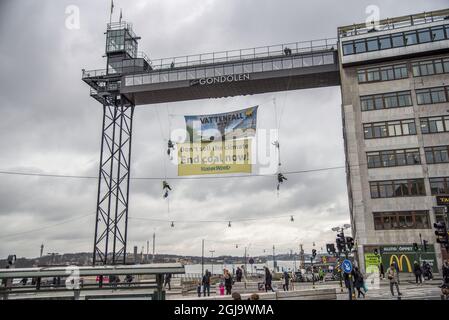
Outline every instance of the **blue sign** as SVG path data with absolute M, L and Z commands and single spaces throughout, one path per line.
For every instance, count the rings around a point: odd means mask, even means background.
M 346 259 L 342 262 L 342 268 L 344 272 L 349 274 L 350 273 L 352 272 L 353 268 L 353 266 L 350 260 Z

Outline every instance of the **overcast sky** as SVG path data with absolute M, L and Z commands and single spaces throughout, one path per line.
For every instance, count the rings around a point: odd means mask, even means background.
M 109 16 L 110 1 L 2 0 L 0 4 L 0 100 L 0 170 L 60 174 L 96 176 L 98 172 L 101 131 L 102 109 L 99 103 L 89 97 L 89 88 L 81 79 L 81 69 L 105 69 L 104 51 L 105 45 L 104 33 Z M 250 246 L 249 255 L 260 255 L 275 244 L 279 252 L 296 251 L 301 242 L 309 252 L 314 241 L 318 250 L 335 237 L 330 227 L 350 222 L 344 169 L 290 175 L 277 198 L 275 177 L 260 177 L 196 180 L 172 180 L 174 190 L 170 196 L 170 213 L 161 195 L 160 180 L 133 180 L 130 191 L 128 251 L 136 244 L 140 249 L 156 231 L 158 253 L 201 255 L 201 239 L 206 239 L 206 252 L 215 249 L 215 255 L 228 254 L 243 255 L 243 246 Z M 379 5 L 381 18 L 446 8 L 447 0 L 325 1 L 203 0 L 115 1 L 114 20 L 118 20 L 119 12 L 123 7 L 123 20 L 133 23 L 135 33 L 142 37 L 139 48 L 153 59 L 191 54 L 335 37 L 337 26 L 364 22 L 367 16 L 365 10 L 368 5 Z M 280 137 L 283 171 L 292 171 L 344 165 L 340 107 L 341 101 L 339 87 L 324 88 L 240 97 L 140 106 L 136 108 L 133 140 L 132 177 L 160 177 L 165 163 L 169 177 L 176 177 L 176 167 L 168 163 L 165 153 L 169 114 L 218 113 L 260 104 L 260 121 L 265 121 L 268 130 L 277 126 L 268 120 L 273 114 L 273 97 L 280 115 Z M 16 176 L 0 174 L 0 258 L 12 254 L 29 257 L 38 257 L 41 243 L 45 244 L 44 252 L 91 252 L 93 243 L 97 182 L 93 179 L 74 179 Z M 171 229 L 169 224 L 137 220 L 132 217 L 141 217 L 172 220 L 229 220 L 245 218 L 260 218 L 265 220 L 233 223 L 230 229 L 226 223 L 199 224 L 195 223 L 180 223 Z M 66 27 L 66 8 L 70 5 L 78 6 L 80 14 L 80 28 L 71 30 Z M 294 224 L 287 219 L 275 217 L 294 215 Z

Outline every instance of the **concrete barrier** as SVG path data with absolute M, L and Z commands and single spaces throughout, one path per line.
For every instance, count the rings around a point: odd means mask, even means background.
M 323 289 L 301 290 L 289 291 L 264 292 L 242 293 L 234 289 L 233 292 L 238 292 L 241 296 L 243 300 L 248 300 L 253 293 L 257 293 L 259 296 L 259 300 L 337 300 L 337 295 L 335 287 L 328 289 Z M 179 300 L 187 299 L 192 300 L 233 300 L 231 295 L 220 296 L 219 294 L 215 296 L 205 297 L 184 297 Z

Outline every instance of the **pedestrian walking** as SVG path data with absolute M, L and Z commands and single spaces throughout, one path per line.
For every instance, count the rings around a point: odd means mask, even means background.
M 242 269 L 239 268 L 241 267 L 237 267 L 236 274 L 236 280 L 237 282 L 241 282 L 242 278 L 242 273 L 243 275 Z
M 385 272 L 384 267 L 382 262 L 381 262 L 379 267 L 380 271 L 380 275 L 382 279 L 385 279 Z
M 210 296 L 210 285 L 211 273 L 206 269 L 202 279 L 203 293 L 204 296 L 206 296 L 206 292 L 207 292 L 207 296 Z
M 361 294 L 365 299 L 365 292 L 362 291 L 365 289 L 364 281 L 364 277 L 358 267 L 355 267 L 354 270 L 354 277 L 355 275 L 354 284 L 356 289 L 358 293 L 358 296 L 357 296 L 359 299 Z
M 267 292 L 269 288 L 272 292 L 274 292 L 273 288 L 272 287 L 272 275 L 270 271 L 267 267 L 264 267 L 265 271 L 265 291 Z
M 397 290 L 398 296 L 401 296 L 402 294 L 399 289 L 399 272 L 398 272 L 394 263 L 392 263 L 388 269 L 387 272 L 387 276 L 390 282 L 390 290 L 393 297 L 394 295 L 394 286 L 395 286 Z
M 343 277 L 344 279 L 345 286 L 348 290 L 349 301 L 350 300 L 352 300 L 354 292 L 354 286 L 355 272 L 353 269 L 350 274 L 349 274 L 345 272 Z
M 418 284 L 418 280 L 421 285 L 422 283 L 422 269 L 418 262 L 416 261 L 414 261 L 413 272 L 415 276 L 416 282 L 416 284 Z
M 167 273 L 166 275 L 165 273 L 164 289 L 168 284 L 168 288 L 170 288 L 167 290 L 171 290 L 171 277 L 172 277 L 171 273 Z
M 226 269 L 225 268 L 224 275 L 225 287 L 226 291 L 226 295 L 231 295 L 232 287 L 232 277 L 228 270 Z
M 290 277 L 289 273 L 285 270 L 283 273 L 283 277 L 284 281 L 283 288 L 284 291 L 289 291 L 289 281 Z

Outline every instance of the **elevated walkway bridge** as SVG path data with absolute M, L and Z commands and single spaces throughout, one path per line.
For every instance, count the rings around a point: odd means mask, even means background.
M 102 97 L 116 91 L 124 96 L 135 105 L 140 105 L 207 98 L 217 98 L 280 91 L 340 85 L 340 80 L 337 47 L 337 38 L 261 47 L 170 58 L 150 61 L 146 56 L 140 56 L 127 65 L 113 70 L 99 70 L 83 71 L 83 80 L 91 86 L 91 95 L 98 100 L 103 103 Z M 97 87 L 94 83 L 101 83 Z M 105 85 L 101 84 L 104 80 Z

